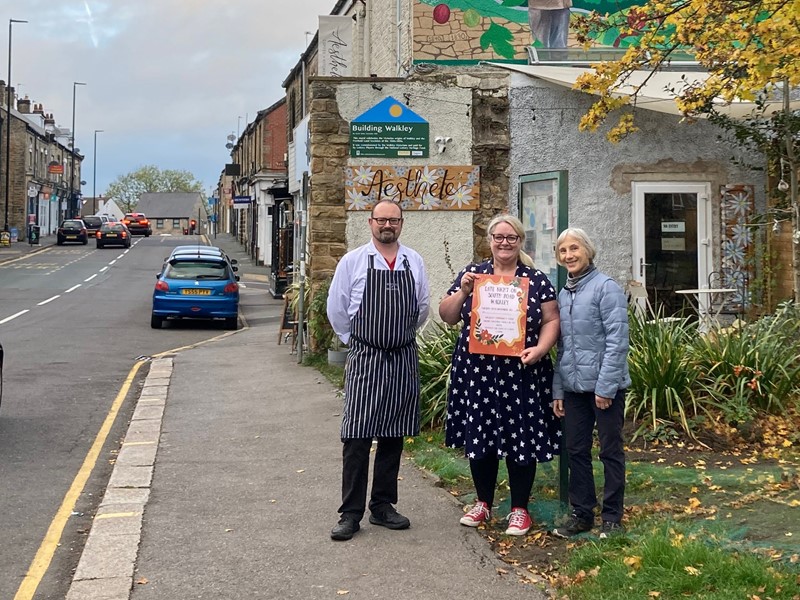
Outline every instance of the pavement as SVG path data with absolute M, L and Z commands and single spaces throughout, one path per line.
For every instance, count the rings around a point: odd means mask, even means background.
M 66 600 L 300 599 L 375 598 L 486 600 L 490 596 L 512 600 L 545 599 L 540 589 L 520 583 L 510 566 L 500 561 L 477 531 L 459 525 L 462 507 L 436 480 L 404 458 L 400 474 L 398 510 L 410 518 L 412 526 L 399 532 L 369 524 L 367 515 L 351 541 L 335 542 L 329 538 L 341 499 L 341 394 L 316 369 L 299 365 L 289 346 L 277 343 L 282 302 L 268 293 L 267 268 L 253 264 L 234 237 L 221 234 L 209 240 L 240 262 L 243 326 L 238 331 L 223 333 L 208 343 L 153 358 L 105 494 L 97 512 Z M 1 261 L 9 250 L 0 249 Z

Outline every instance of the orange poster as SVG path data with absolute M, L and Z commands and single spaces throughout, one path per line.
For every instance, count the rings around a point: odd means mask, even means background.
M 479 275 L 474 284 L 469 344 L 469 351 L 473 353 L 512 356 L 519 356 L 525 346 L 526 323 L 528 299 L 529 278 L 524 277 L 506 277 L 495 275 Z

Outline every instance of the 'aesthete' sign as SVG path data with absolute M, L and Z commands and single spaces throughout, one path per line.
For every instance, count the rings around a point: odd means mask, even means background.
M 403 210 L 476 210 L 480 203 L 480 170 L 478 166 L 467 165 L 465 166 L 350 166 L 345 168 L 346 209 L 351 211 L 370 210 L 378 202 L 384 199 L 390 199 L 398 203 Z

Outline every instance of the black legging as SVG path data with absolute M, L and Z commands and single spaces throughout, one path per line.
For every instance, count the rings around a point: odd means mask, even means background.
M 516 462 L 507 457 L 506 462 L 509 478 L 509 485 L 511 493 L 511 504 L 512 508 L 522 507 L 527 509 L 536 472 L 536 461 L 524 465 Z M 470 459 L 470 466 L 471 472 L 476 491 L 478 500 L 485 502 L 491 507 L 493 503 L 499 465 L 499 459 L 495 457 L 485 457 L 481 459 Z

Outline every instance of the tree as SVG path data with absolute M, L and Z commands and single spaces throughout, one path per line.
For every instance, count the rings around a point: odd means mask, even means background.
M 613 36 L 618 45 L 628 47 L 620 60 L 605 62 L 577 79 L 576 88 L 600 96 L 581 120 L 580 129 L 594 131 L 616 110 L 635 102 L 641 86 L 631 95 L 617 93 L 631 72 L 642 70 L 654 73 L 678 57 L 690 57 L 707 70 L 707 79 L 686 80 L 686 85 L 673 91 L 677 108 L 689 119 L 704 115 L 732 134 L 733 139 L 748 149 L 761 152 L 780 182 L 771 195 L 777 215 L 788 209 L 794 223 L 794 297 L 800 301 L 800 207 L 798 201 L 798 170 L 800 166 L 800 111 L 790 109 L 790 92 L 800 85 L 800 0 L 652 0 L 605 17 L 595 13 L 577 19 L 578 40 L 589 46 L 593 39 L 609 40 Z M 738 121 L 724 116 L 717 110 L 720 100 L 729 103 L 737 99 L 755 102 L 758 107 L 749 118 Z M 607 138 L 615 142 L 636 131 L 635 111 L 623 111 L 617 123 L 607 132 Z M 783 100 L 782 110 L 767 113 L 767 101 Z
M 147 165 L 120 177 L 110 184 L 107 190 L 107 196 L 115 201 L 126 213 L 134 210 L 142 193 L 172 192 L 203 192 L 203 186 L 201 182 L 197 181 L 191 173 L 181 170 L 160 170 L 157 166 Z

